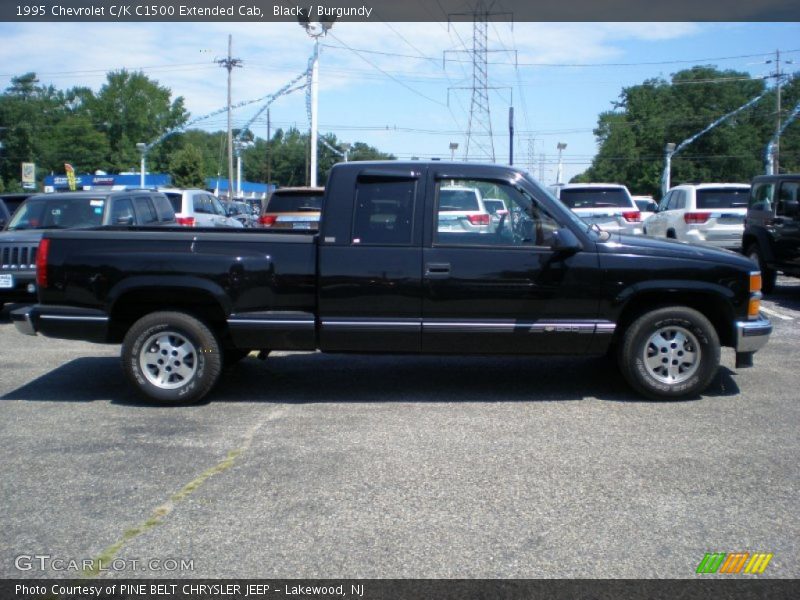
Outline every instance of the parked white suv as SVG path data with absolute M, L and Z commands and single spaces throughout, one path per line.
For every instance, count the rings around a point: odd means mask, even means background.
M 176 221 L 180 225 L 192 227 L 226 227 L 241 228 L 245 226 L 229 213 L 218 198 L 209 192 L 199 189 L 180 189 L 164 188 L 158 190 L 167 196 L 174 208 Z
M 703 184 L 684 184 L 673 187 L 661 201 L 657 212 L 644 221 L 644 231 L 647 236 L 663 237 L 735 250 L 739 250 L 741 246 L 745 216 L 747 212 L 750 184 L 705 183 Z
M 481 192 L 478 188 L 453 185 L 444 187 L 439 190 L 438 223 L 437 231 L 442 232 L 458 231 L 482 233 L 493 231 L 491 214 L 484 204 Z
M 566 206 L 588 223 L 595 225 L 607 232 L 637 235 L 642 233 L 641 213 L 634 201 L 626 185 L 607 183 L 576 183 L 556 186 L 550 189 Z

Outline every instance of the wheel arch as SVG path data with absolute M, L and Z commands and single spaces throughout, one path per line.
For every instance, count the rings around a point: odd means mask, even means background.
M 721 346 L 731 346 L 734 342 L 734 331 L 732 324 L 735 320 L 735 315 L 731 304 L 724 296 L 710 291 L 671 289 L 649 289 L 631 295 L 626 301 L 617 319 L 613 343 L 619 342 L 625 331 L 637 318 L 646 313 L 654 310 L 671 306 L 681 306 L 691 308 L 701 313 L 709 320 L 716 330 Z
M 160 311 L 173 311 L 186 313 L 205 323 L 223 339 L 227 336 L 227 325 L 226 318 L 230 311 L 230 304 L 221 288 L 209 282 L 188 282 L 174 281 L 168 284 L 147 282 L 131 282 L 127 285 L 115 288 L 109 296 L 109 326 L 108 333 L 109 341 L 113 343 L 121 342 L 132 325 L 145 315 Z

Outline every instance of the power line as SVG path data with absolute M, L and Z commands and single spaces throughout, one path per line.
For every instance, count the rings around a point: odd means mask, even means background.
M 441 106 L 445 106 L 445 104 L 420 92 L 396 78 L 362 55 L 359 50 L 351 48 L 336 36 L 329 32 L 328 34 L 346 48 L 350 50 L 360 58 L 385 75 L 400 85 L 417 95 L 429 101 Z

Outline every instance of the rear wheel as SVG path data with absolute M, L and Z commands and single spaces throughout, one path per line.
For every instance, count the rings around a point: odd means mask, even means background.
M 618 357 L 620 369 L 631 386 L 643 395 L 655 399 L 676 399 L 696 396 L 706 389 L 717 372 L 720 360 L 720 344 L 716 331 L 707 318 L 696 310 L 686 307 L 665 307 L 647 313 L 635 320 L 624 334 Z
M 763 293 L 771 293 L 774 289 L 776 283 L 777 275 L 776 271 L 766 266 L 763 254 L 758 244 L 754 243 L 749 246 L 746 253 L 749 258 L 758 265 L 762 276 L 762 289 Z
M 122 347 L 122 362 L 125 373 L 139 391 L 153 401 L 164 404 L 187 404 L 199 401 L 210 391 L 219 378 L 222 365 L 222 357 L 218 340 L 212 331 L 202 322 L 190 315 L 178 312 L 156 312 L 143 317 L 133 325 L 126 335 Z

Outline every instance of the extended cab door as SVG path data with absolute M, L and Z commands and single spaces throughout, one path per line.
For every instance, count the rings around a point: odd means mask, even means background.
M 421 247 L 423 215 L 419 203 L 424 196 L 422 173 L 390 167 L 360 170 L 350 167 L 333 171 L 327 187 L 319 247 L 319 318 L 320 348 L 325 351 L 382 352 L 419 352 L 421 344 Z
M 552 198 L 522 178 L 516 181 L 477 177 L 468 168 L 460 174 L 453 165 L 443 165 L 440 171 L 432 173 L 433 200 L 426 212 L 434 217 L 426 226 L 426 246 L 423 250 L 423 323 L 422 348 L 424 352 L 521 354 L 560 353 L 578 354 L 586 351 L 599 325 L 597 321 L 599 272 L 597 255 L 592 244 L 586 240 L 584 249 L 566 253 L 553 250 L 555 232 L 572 221 L 554 206 Z M 473 189 L 479 197 L 501 199 L 508 208 L 488 217 L 488 227 L 480 231 L 456 230 L 441 215 L 449 190 Z

